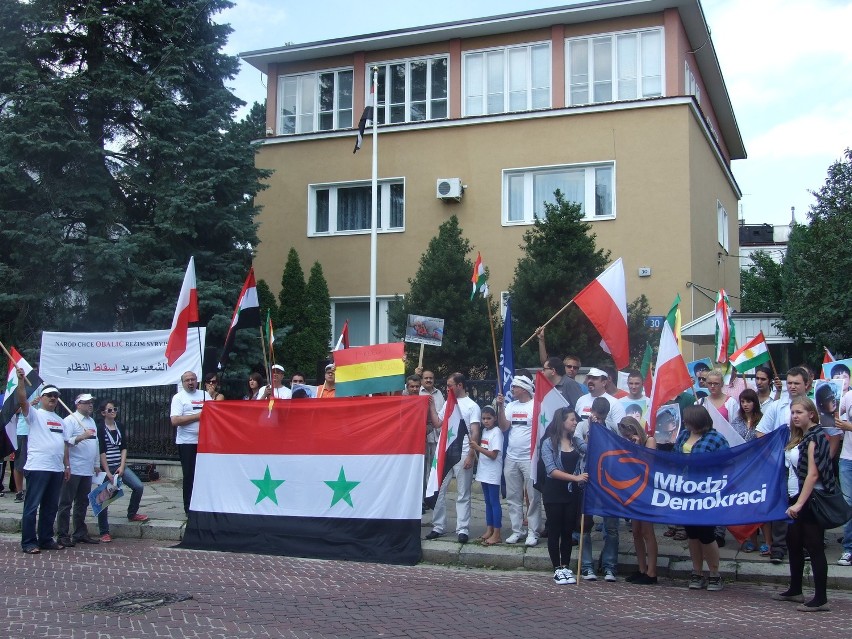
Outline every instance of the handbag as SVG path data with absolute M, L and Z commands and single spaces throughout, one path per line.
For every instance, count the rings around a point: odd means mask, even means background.
M 845 500 L 841 491 L 836 489 L 832 494 L 822 489 L 813 488 L 808 504 L 813 515 L 820 527 L 826 530 L 836 528 L 846 523 L 852 516 L 850 509 Z

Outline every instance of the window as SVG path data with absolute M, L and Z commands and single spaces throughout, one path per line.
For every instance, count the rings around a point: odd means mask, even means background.
M 358 233 L 369 231 L 371 227 L 372 191 L 370 182 L 355 183 L 310 185 L 309 217 L 308 236 Z M 379 181 L 378 210 L 378 230 L 383 232 L 404 230 L 404 182 L 400 180 Z
M 417 59 L 388 63 L 378 64 L 378 102 L 377 107 L 379 124 L 410 122 L 446 118 L 448 114 L 448 57 L 442 56 L 431 58 Z M 366 74 L 369 93 L 369 84 L 372 80 L 372 69 L 373 65 L 369 65 Z
M 718 242 L 727 254 L 729 248 L 728 221 L 728 213 L 720 201 L 717 199 L 717 226 Z
M 559 189 L 567 201 L 579 203 L 586 219 L 615 218 L 614 189 L 614 166 L 611 162 L 591 165 L 554 167 L 503 171 L 503 225 L 528 224 L 545 216 L 545 203 L 555 204 L 554 191 Z
M 574 105 L 661 96 L 663 72 L 662 29 L 653 29 L 644 31 L 632 32 L 566 40 L 566 100 L 569 105 Z
M 468 53 L 464 54 L 464 115 L 469 116 L 549 108 L 551 104 L 551 56 L 549 43 L 537 44 Z
M 331 300 L 332 311 L 333 339 L 336 340 L 341 333 L 344 323 L 349 319 L 349 334 L 350 346 L 361 346 L 370 344 L 369 326 L 369 298 L 355 297 L 353 298 L 339 298 Z M 394 334 L 393 327 L 389 324 L 388 313 L 394 302 L 394 297 L 377 297 L 377 319 L 378 329 L 377 342 L 381 344 L 401 341 Z
M 278 103 L 279 107 L 278 132 L 280 135 L 350 128 L 353 122 L 352 108 L 353 71 L 344 69 L 296 75 L 280 76 L 278 86 Z
M 701 100 L 701 93 L 700 88 L 687 62 L 684 63 L 685 69 L 685 86 L 686 94 L 695 96 L 697 102 L 700 104 Z

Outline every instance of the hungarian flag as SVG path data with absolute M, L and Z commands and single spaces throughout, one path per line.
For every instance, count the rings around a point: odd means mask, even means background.
M 417 564 L 421 555 L 420 539 L 424 446 L 424 431 L 411 425 L 425 425 L 428 398 L 422 395 L 367 398 L 343 398 L 328 402 L 298 401 L 277 403 L 270 417 L 263 402 L 207 402 L 201 417 L 194 487 L 187 526 L 181 545 L 186 548 L 404 564 Z
M 27 397 L 31 397 L 43 383 L 37 372 L 32 367 L 19 353 L 13 345 L 9 351 L 13 359 L 9 360 L 7 379 L 0 421 L 4 425 L 10 423 L 18 408 L 18 402 L 16 393 L 18 385 L 18 380 L 15 366 L 20 367 L 24 373 L 24 380 Z
M 651 397 L 653 378 L 653 371 L 652 367 L 653 357 L 653 350 L 650 344 L 646 342 L 646 348 L 644 352 L 640 368 L 640 373 L 643 379 L 643 386 L 646 397 Z
M 260 310 L 253 267 L 251 267 L 239 297 L 232 317 L 232 321 L 226 337 L 222 355 L 218 366 L 221 370 L 227 362 L 229 354 L 233 349 L 236 331 L 245 328 L 256 328 L 261 326 Z
M 199 322 L 198 302 L 195 269 L 193 256 L 189 261 L 179 296 L 165 353 L 168 365 L 172 366 L 179 357 L 186 351 L 187 343 L 187 332 L 190 323 Z
M 468 426 L 465 422 L 458 407 L 454 392 L 448 392 L 447 399 L 444 409 L 444 415 L 436 448 L 436 454 L 433 460 L 425 494 L 425 503 L 430 507 L 434 507 L 441 486 L 448 473 L 461 459 L 461 455 L 464 439 L 468 434 Z
M 336 373 L 335 397 L 349 397 L 377 393 L 398 391 L 404 387 L 405 379 L 404 354 L 404 342 L 357 347 L 336 351 L 334 357 Z
M 824 365 L 835 361 L 835 358 L 831 352 L 824 346 L 824 352 L 823 367 L 821 367 L 820 379 L 826 379 Z
M 489 294 L 489 291 L 487 281 L 487 273 L 479 252 L 478 252 L 476 261 L 474 265 L 471 279 L 472 285 L 472 290 L 470 299 L 473 300 L 477 292 L 481 293 L 484 298 Z
M 610 353 L 617 368 L 622 369 L 629 365 L 629 351 L 625 278 L 622 260 L 619 258 L 578 294 L 574 297 L 574 302 L 586 315 L 601 335 L 606 351 Z
M 335 346 L 334 351 L 336 351 L 350 348 L 349 335 L 348 322 L 348 318 L 345 322 L 338 340 Z
M 648 434 L 653 435 L 655 431 L 657 410 L 665 403 L 692 386 L 692 378 L 676 342 L 671 327 L 664 321 L 662 330 L 651 394 L 651 399 L 647 426 Z
M 730 363 L 737 371 L 742 372 L 750 370 L 755 368 L 770 361 L 770 356 L 766 342 L 761 330 L 758 335 L 730 356 Z
M 560 408 L 566 407 L 570 404 L 552 384 L 542 372 L 536 372 L 533 414 L 533 420 L 531 428 L 531 476 L 534 484 L 537 480 L 537 469 L 540 452 L 539 444 L 553 418 L 555 412 Z
M 371 81 L 370 90 L 365 102 L 365 108 L 359 122 L 358 131 L 353 154 L 357 152 L 361 148 L 365 131 L 367 126 L 372 124 L 374 116 L 375 92 L 375 84 Z
M 682 353 L 681 327 L 682 321 L 681 313 L 679 307 L 681 300 L 680 295 L 677 294 L 672 306 L 669 311 L 666 317 L 666 320 L 671 327 L 677 343 Z
M 715 323 L 716 327 L 715 336 L 715 361 L 721 363 L 727 362 L 731 353 L 736 349 L 733 325 L 731 318 L 731 312 L 729 303 L 729 299 L 724 289 L 721 289 L 718 294 L 715 309 Z

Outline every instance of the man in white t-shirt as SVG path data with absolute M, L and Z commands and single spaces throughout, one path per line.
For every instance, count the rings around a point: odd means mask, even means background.
M 428 540 L 439 538 L 445 534 L 446 518 L 446 491 L 451 479 L 455 476 L 457 488 L 456 509 L 457 521 L 456 532 L 460 543 L 465 544 L 469 539 L 469 530 L 471 515 L 471 490 L 475 460 L 475 452 L 470 446 L 470 440 L 479 441 L 481 425 L 481 415 L 479 406 L 468 396 L 466 388 L 467 380 L 463 374 L 457 372 L 448 377 L 447 384 L 447 392 L 454 394 L 462 417 L 468 429 L 468 434 L 463 441 L 460 461 L 446 474 L 439 490 L 434 508 L 431 532 L 424 537 Z M 434 398 L 429 404 L 429 413 L 432 424 L 440 430 L 446 408 L 446 403 L 439 411 L 435 409 Z
M 268 400 L 273 394 L 276 399 L 291 399 L 292 395 L 291 390 L 285 386 L 283 382 L 285 373 L 284 367 L 280 365 L 276 364 L 272 366 L 271 376 L 272 374 L 272 384 L 266 388 L 263 398 Z
M 440 390 L 435 387 L 435 375 L 433 371 L 423 369 L 419 367 L 415 369 L 415 374 L 420 375 L 421 381 L 421 386 L 419 390 L 419 395 L 426 395 L 431 397 L 437 411 L 441 411 L 445 403 L 444 397 Z M 431 423 L 430 417 L 427 412 L 426 445 L 426 453 L 424 457 L 424 497 L 428 481 L 429 476 L 434 458 L 435 458 L 440 424 L 436 426 Z
M 181 375 L 182 390 L 175 394 L 171 403 L 170 417 L 171 423 L 176 429 L 176 437 L 175 442 L 177 446 L 183 475 L 183 499 L 185 512 L 188 516 L 193 486 L 198 444 L 199 423 L 204 402 L 212 399 L 207 393 L 198 389 L 198 382 L 197 375 L 192 371 L 187 371 Z
M 94 410 L 94 399 L 91 394 L 85 393 L 77 396 L 75 400 L 76 411 L 64 419 L 64 423 L 70 433 L 69 442 L 69 460 L 71 468 L 71 475 L 68 481 L 64 482 L 61 492 L 57 522 L 57 534 L 59 543 L 67 547 L 73 546 L 77 543 L 96 544 L 100 541 L 89 536 L 85 520 L 92 484 L 92 477 L 98 470 L 100 463 L 99 445 L 96 436 L 96 425 L 92 417 Z
M 533 488 L 531 473 L 532 432 L 534 404 L 533 400 L 534 388 L 532 380 L 523 374 L 513 377 L 510 387 L 515 400 L 505 404 L 504 395 L 498 394 L 496 400 L 497 404 L 498 426 L 508 439 L 504 463 L 504 475 L 506 483 L 506 495 L 512 532 L 505 542 L 511 544 L 518 543 L 526 533 L 526 546 L 536 546 L 542 528 L 541 513 L 541 494 Z M 525 493 L 529 502 L 527 514 L 528 530 L 524 532 L 524 497 Z
M 24 371 L 18 367 L 16 371 L 18 382 L 16 393 L 21 412 L 29 427 L 27 461 L 25 467 L 27 482 L 21 526 L 21 546 L 24 553 L 37 555 L 43 550 L 57 550 L 65 548 L 53 538 L 54 527 L 63 481 L 70 478 L 70 468 L 67 442 L 70 432 L 55 411 L 60 394 L 56 387 L 48 385 L 41 390 L 40 408 L 32 408 L 27 401 Z

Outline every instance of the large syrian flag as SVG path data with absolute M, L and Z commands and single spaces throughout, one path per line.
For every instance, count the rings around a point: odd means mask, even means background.
M 425 493 L 425 503 L 434 508 L 440 488 L 449 472 L 461 459 L 461 455 L 464 439 L 468 434 L 468 427 L 461 415 L 454 393 L 448 391 L 439 438 L 436 448 L 436 454 L 432 466 Z
M 261 326 L 260 310 L 253 266 L 249 272 L 237 302 L 230 327 L 227 334 L 223 351 L 218 367 L 221 370 L 227 362 L 229 353 L 233 350 L 236 330 L 247 328 L 256 328 Z
M 18 402 L 16 392 L 18 385 L 18 380 L 15 367 L 20 367 L 24 372 L 27 397 L 31 397 L 43 383 L 38 374 L 14 347 L 10 347 L 9 353 L 13 357 L 9 361 L 7 379 L 7 383 L 5 387 L 3 406 L 0 415 L 0 423 L 7 424 L 13 419 L 18 407 Z
M 411 425 L 426 423 L 427 396 L 397 396 L 366 398 L 343 398 L 321 403 L 297 400 L 277 403 L 270 414 L 264 402 L 208 402 L 202 412 L 194 487 L 186 531 L 181 545 L 187 548 L 405 564 L 416 564 L 421 557 L 420 536 L 424 446 L 424 430 Z
M 539 444 L 556 411 L 560 408 L 569 406 L 569 402 L 564 397 L 552 384 L 540 370 L 536 373 L 533 415 L 533 421 L 531 429 L 532 440 L 531 445 L 531 476 L 534 484 L 537 480 L 537 469 L 540 452 Z

